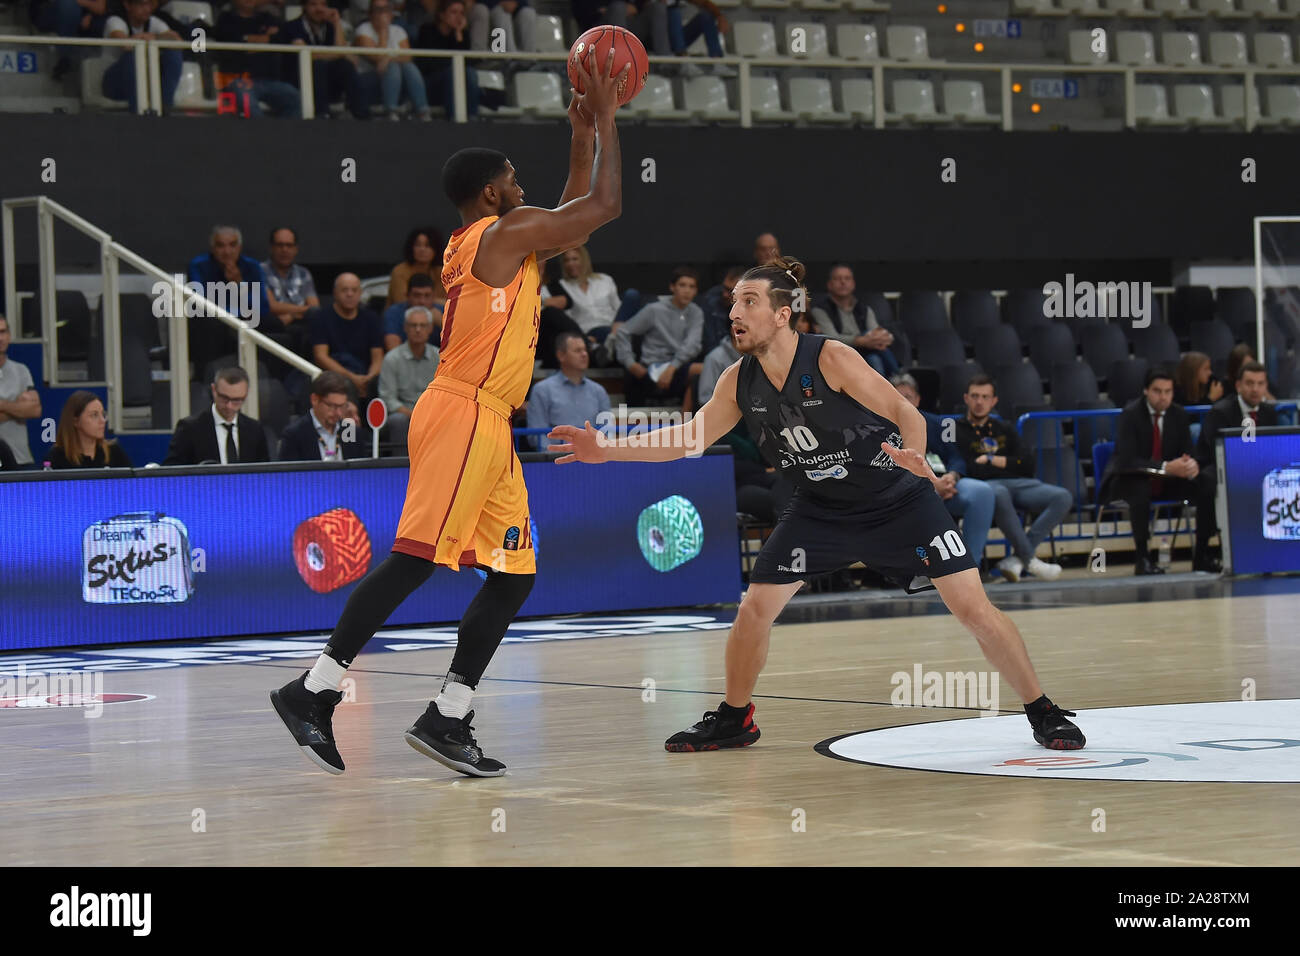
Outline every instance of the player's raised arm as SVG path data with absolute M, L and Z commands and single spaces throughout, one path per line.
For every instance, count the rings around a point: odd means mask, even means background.
M 482 241 L 483 252 L 495 259 L 517 261 L 536 251 L 539 262 L 564 250 L 582 244 L 592 231 L 621 215 L 621 154 L 615 121 L 615 112 L 619 105 L 617 91 L 619 83 L 631 68 L 630 64 L 616 75 L 611 75 L 615 52 L 611 49 L 604 65 L 598 65 L 590 55 L 579 64 L 585 75 L 585 93 L 575 97 L 575 105 L 571 105 L 570 118 L 575 125 L 570 164 L 570 182 L 566 189 L 566 196 L 580 187 L 586 149 L 594 149 L 594 159 L 590 164 L 589 187 L 585 194 L 569 199 L 553 210 L 529 206 L 514 209 L 486 231 Z M 594 134 L 594 146 L 584 147 L 581 129 L 589 116 Z
M 736 400 L 736 382 L 740 363 L 736 362 L 723 372 L 709 401 L 686 423 L 657 430 L 652 439 L 642 435 L 610 441 L 588 422 L 583 429 L 564 425 L 555 427 L 547 437 L 561 444 L 552 445 L 546 450 L 563 454 L 555 463 L 562 464 L 578 461 L 592 464 L 610 461 L 632 461 L 665 462 L 687 457 L 698 457 L 735 426 L 742 416 Z
M 826 342 L 819 357 L 819 368 L 830 387 L 848 395 L 865 407 L 898 425 L 903 444 L 902 450 L 882 442 L 882 447 L 898 465 L 933 482 L 938 480 L 925 459 L 927 438 L 925 418 L 892 385 L 869 365 L 857 350 L 843 343 L 831 340 Z

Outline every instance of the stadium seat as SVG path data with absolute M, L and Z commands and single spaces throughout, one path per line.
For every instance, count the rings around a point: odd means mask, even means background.
M 748 0 L 748 6 L 754 9 L 788 9 L 791 5 L 791 0 Z
M 1190 0 L 1151 0 L 1151 8 L 1156 12 L 1178 17 L 1185 17 L 1191 14 Z
M 1211 87 L 1206 84 L 1175 84 L 1174 89 L 1175 116 L 1179 119 L 1195 125 L 1225 125 L 1232 121 L 1218 115 L 1215 111 Z
M 1100 11 L 1100 5 L 1098 0 L 1060 0 L 1061 7 L 1064 11 L 1078 15 L 1092 16 L 1097 15 Z
M 1163 323 L 1154 322 L 1145 328 L 1131 329 L 1131 338 L 1136 356 L 1146 359 L 1150 365 L 1166 365 L 1172 368 L 1177 364 L 1181 354 L 1177 338 L 1172 328 Z
M 977 363 L 967 361 L 959 364 L 943 366 L 940 370 L 939 413 L 943 414 L 964 411 L 963 397 L 970 379 L 978 374 L 982 374 L 983 370 Z
M 1266 102 L 1265 116 L 1270 124 L 1280 124 L 1286 126 L 1300 124 L 1300 86 L 1292 85 L 1273 85 L 1266 88 Z
M 1103 0 L 1103 7 L 1108 12 L 1120 16 L 1136 16 L 1141 17 L 1150 15 L 1143 0 Z
M 1286 68 L 1292 66 L 1292 47 L 1290 38 L 1287 34 L 1264 33 L 1257 33 L 1254 38 L 1255 63 L 1260 66 L 1276 68 Z
M 677 109 L 674 100 L 671 81 L 665 77 L 652 74 L 647 76 L 643 90 L 629 106 L 634 115 L 665 119 L 672 118 L 683 118 L 689 115 L 686 111 Z
M 788 90 L 790 110 L 800 118 L 820 122 L 847 122 L 852 119 L 849 115 L 835 110 L 832 98 L 831 84 L 829 79 L 810 77 L 794 77 L 789 80 Z
M 946 115 L 961 122 L 984 123 L 999 123 L 1002 117 L 986 112 L 983 85 L 979 80 L 945 80 L 943 85 L 944 95 L 944 111 Z
M 870 79 L 854 78 L 845 78 L 840 80 L 841 107 L 844 113 L 856 119 L 870 121 L 874 119 L 875 103 L 874 81 Z
M 836 52 L 840 58 L 856 60 L 874 60 L 880 58 L 878 32 L 874 24 L 862 23 L 842 23 L 835 26 Z
M 1014 362 L 1009 364 L 995 367 L 992 373 L 999 400 L 1001 414 L 1006 418 L 1008 410 L 1015 414 L 1018 409 L 1045 407 L 1045 398 L 1042 386 L 1043 381 L 1038 369 L 1030 362 Z
M 1049 16 L 1058 12 L 1053 0 L 1013 0 L 1012 9 L 1017 13 Z
M 947 312 L 942 296 L 937 291 L 911 291 L 902 293 L 898 301 L 898 316 L 900 322 L 908 332 L 914 335 L 932 331 L 945 330 L 950 328 Z
M 1167 104 L 1167 92 L 1162 83 L 1137 83 L 1135 87 L 1136 120 L 1140 124 L 1166 125 L 1174 122 L 1169 116 Z
M 1116 59 L 1118 63 L 1129 66 L 1147 66 L 1155 64 L 1154 47 L 1154 35 L 1147 31 L 1117 31 L 1114 36 Z
M 300 17 L 303 12 L 303 5 L 286 5 L 284 8 L 283 22 L 287 23 Z
M 1079 64 L 1083 65 L 1105 63 L 1109 61 L 1110 44 L 1107 40 L 1099 53 L 1093 50 L 1093 36 L 1091 30 L 1070 30 L 1069 35 L 1068 61 L 1072 64 Z
M 912 336 L 917 358 L 917 364 L 937 368 L 941 368 L 948 365 L 959 365 L 965 362 L 965 350 L 957 333 L 949 328 L 916 333 Z
M 1000 324 L 1001 321 L 996 301 L 991 291 L 984 290 L 956 291 L 951 301 L 952 323 L 965 344 L 972 347 L 987 328 Z
M 205 99 L 204 94 L 202 76 L 202 69 L 199 63 L 185 60 L 182 65 L 181 75 L 175 94 L 174 104 L 178 109 L 195 110 L 215 110 L 217 106 L 216 99 Z
M 901 25 L 891 25 L 886 27 L 887 50 L 890 59 L 906 61 L 926 61 L 930 59 L 927 43 L 927 35 L 924 27 Z
M 1079 340 L 1083 354 L 1084 361 L 1088 363 L 1098 378 L 1105 378 L 1116 362 L 1126 360 L 1129 356 L 1129 346 L 1123 332 L 1117 324 L 1103 320 L 1094 320 L 1080 327 Z
M 774 75 L 763 75 L 753 74 L 750 81 L 751 109 L 755 118 L 763 120 L 788 121 L 794 119 L 794 114 L 782 109 L 779 79 Z
M 505 75 L 502 71 L 482 68 L 475 68 L 478 85 L 482 89 L 489 89 L 503 92 L 507 90 Z
M 1075 340 L 1069 328 L 1064 323 L 1055 321 L 1034 328 L 1029 338 L 1029 358 L 1040 369 L 1050 370 L 1054 365 L 1074 362 L 1076 351 Z
M 1224 119 L 1231 123 L 1245 123 L 1245 86 L 1238 84 L 1229 84 L 1221 87 L 1220 92 L 1222 99 Z M 1259 101 L 1257 92 L 1252 107 L 1252 121 L 1257 122 L 1259 118 Z
M 1107 375 L 1107 393 L 1113 403 L 1118 407 L 1123 407 L 1142 393 L 1144 378 L 1149 367 L 1148 361 L 1140 356 L 1124 359 L 1113 364 Z
M 161 8 L 165 12 L 183 24 L 188 24 L 194 21 L 202 21 L 214 26 L 216 21 L 212 5 L 207 2 L 194 2 L 194 0 L 172 0 Z M 285 16 L 286 22 L 294 18 L 302 12 L 300 6 L 298 12 L 291 17 L 286 7 Z
M 80 63 L 81 89 L 81 98 L 83 103 L 101 110 L 127 110 L 127 101 L 110 100 L 102 94 L 102 79 L 105 72 L 122 54 L 117 48 L 102 51 L 96 56 L 87 56 Z
M 1214 373 L 1220 376 L 1226 375 L 1227 359 L 1235 343 L 1234 335 L 1227 324 L 1218 318 L 1194 323 L 1190 333 L 1190 350 L 1202 352 L 1211 357 L 1211 363 Z
M 1194 322 L 1208 321 L 1214 318 L 1215 301 L 1212 289 L 1204 285 L 1182 285 L 1174 288 L 1170 303 L 1169 325 L 1180 339 L 1186 339 Z
M 535 52 L 548 53 L 568 53 L 568 47 L 564 39 L 563 25 L 560 17 L 553 15 L 538 15 L 536 19 L 535 34 Z
M 1245 34 L 1238 32 L 1212 32 L 1209 38 L 1209 46 L 1210 64 L 1221 67 L 1244 68 L 1249 64 Z
M 989 326 L 975 343 L 974 347 L 976 360 L 986 369 L 1015 363 L 1020 361 L 1022 350 L 1021 339 L 1015 328 L 1004 323 L 993 326 Z
M 722 79 L 715 76 L 701 76 L 689 79 L 683 84 L 684 100 L 684 107 L 691 115 L 706 118 L 715 118 L 731 116 L 733 112 L 729 104 L 726 88 Z
M 841 10 L 843 4 L 843 0 L 796 0 L 796 5 L 806 10 L 825 11 L 829 12 Z
M 889 8 L 889 3 L 884 3 L 879 0 L 848 0 L 847 6 L 849 10 L 856 11 L 865 11 L 878 12 L 885 11 Z
M 1279 0 L 1243 0 L 1242 7 L 1243 12 L 1266 17 L 1277 17 L 1280 13 L 1280 9 Z
M 1174 31 L 1163 34 L 1161 41 L 1161 62 L 1166 65 L 1179 66 L 1201 66 L 1199 39 L 1196 33 Z
M 771 24 L 759 21 L 740 21 L 733 24 L 732 33 L 737 55 L 745 57 L 773 57 L 777 56 L 774 28 Z
M 893 80 L 894 116 L 901 119 L 920 122 L 941 122 L 944 118 L 936 111 L 933 84 L 928 80 L 908 80 Z
M 1227 324 L 1236 339 L 1240 340 L 1247 338 L 1249 332 L 1255 328 L 1257 320 L 1256 311 L 1256 301 L 1254 290 L 1249 287 L 1221 287 L 1216 290 L 1215 316 Z
M 1002 304 L 1004 321 L 1014 327 L 1022 339 L 1027 338 L 1031 328 L 1050 321 L 1044 313 L 1045 299 L 1044 290 L 1040 289 L 1025 289 L 1009 290 L 1003 300 Z
M 543 116 L 567 116 L 567 109 L 562 98 L 559 76 L 555 73 L 547 72 L 523 71 L 515 75 L 514 82 L 515 105 L 527 113 Z
M 787 54 L 791 56 L 815 58 L 829 58 L 829 42 L 826 26 L 819 23 L 798 21 L 785 23 L 783 30 Z M 800 35 L 795 30 L 802 30 L 802 44 L 798 43 Z M 796 50 L 796 46 L 802 46 L 800 50 Z
M 1207 15 L 1219 17 L 1235 17 L 1238 13 L 1234 0 L 1196 0 L 1194 5 L 1196 10 Z

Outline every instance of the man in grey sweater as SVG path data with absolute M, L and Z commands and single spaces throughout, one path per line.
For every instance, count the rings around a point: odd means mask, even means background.
M 683 397 L 691 378 L 699 374 L 702 367 L 696 360 L 701 347 L 704 317 L 701 308 L 693 303 L 698 290 L 698 274 L 690 267 L 678 267 L 673 271 L 669 297 L 646 306 L 612 334 L 614 354 L 626 370 L 625 389 L 628 405 L 641 405 L 651 398 L 670 399 Z M 639 358 L 633 348 L 633 336 L 643 336 Z

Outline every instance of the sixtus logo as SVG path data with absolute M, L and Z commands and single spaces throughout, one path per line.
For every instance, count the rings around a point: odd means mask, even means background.
M 178 519 L 150 512 L 141 512 L 121 515 L 95 523 L 86 529 L 83 535 L 82 596 L 87 603 L 116 604 L 149 603 L 181 603 L 187 601 L 193 591 L 192 572 L 187 531 Z
M 1292 462 L 1289 466 L 1274 468 L 1265 475 L 1262 492 L 1263 498 L 1263 535 L 1265 539 L 1280 540 L 1300 540 L 1300 462 Z
M 1107 282 L 1075 281 L 1074 273 L 1068 273 L 1065 283 L 1049 282 L 1043 286 L 1044 301 L 1043 312 L 1047 318 L 1082 318 L 1089 317 L 1130 319 L 1134 328 L 1145 328 L 1151 324 L 1152 282 Z
M 67 893 L 57 893 L 51 896 L 50 926 L 64 928 L 87 927 L 128 927 L 134 936 L 148 936 L 151 931 L 151 893 L 100 893 L 84 892 L 74 884 Z
M 234 317 L 244 320 L 250 328 L 257 328 L 260 323 L 263 292 L 260 282 L 233 281 L 200 283 L 196 281 L 185 282 L 183 275 L 175 274 L 173 282 L 158 280 L 151 288 L 153 299 L 153 315 L 158 318 L 169 318 L 175 315 L 186 317 L 215 317 L 219 308 Z M 182 289 L 193 294 L 186 296 Z

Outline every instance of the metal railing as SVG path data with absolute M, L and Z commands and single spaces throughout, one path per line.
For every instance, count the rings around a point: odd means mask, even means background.
M 664 64 L 678 69 L 686 62 L 702 65 L 724 64 L 737 70 L 738 108 L 692 115 L 708 121 L 737 120 L 742 128 L 754 126 L 752 70 L 774 68 L 872 73 L 874 102 L 871 122 L 875 128 L 885 128 L 887 121 L 903 121 L 910 117 L 885 111 L 885 72 L 918 73 L 988 73 L 998 76 L 1001 111 L 965 120 L 999 120 L 1004 131 L 1013 130 L 1012 93 L 1015 75 L 1122 75 L 1124 83 L 1124 127 L 1137 128 L 1136 91 L 1138 75 L 1240 77 L 1245 85 L 1242 123 L 1248 132 L 1259 125 L 1259 98 L 1255 83 L 1260 76 L 1300 77 L 1300 67 L 1222 67 L 1206 63 L 1193 66 L 1016 62 L 973 63 L 942 60 L 903 60 L 886 58 L 855 60 L 832 57 L 745 57 L 730 55 L 719 58 L 648 56 L 651 69 Z M 415 60 L 450 60 L 453 80 L 453 121 L 468 122 L 466 72 L 468 60 L 490 62 L 564 63 L 566 52 L 540 53 L 404 49 L 400 51 L 368 47 L 219 42 L 204 40 L 204 52 L 270 53 L 297 58 L 302 115 L 310 117 L 315 114 L 315 91 L 311 63 L 314 56 L 409 57 Z M 147 40 L 74 38 L 0 35 L 0 45 L 144 46 L 145 56 L 135 58 L 138 113 L 162 112 L 160 52 L 165 49 L 192 51 L 192 40 Z M 929 120 L 961 122 L 961 117 L 936 112 Z M 797 114 L 801 118 L 819 119 L 819 114 Z M 1232 122 L 1220 114 L 1216 126 Z M 1166 122 L 1177 124 L 1184 118 L 1175 116 Z M 140 73 L 147 61 L 147 80 Z M 852 116 L 840 111 L 839 118 Z
M 166 272 L 115 240 L 107 233 L 47 196 L 9 198 L 0 203 L 0 231 L 3 235 L 3 270 L 5 289 L 5 314 L 15 323 L 19 315 L 15 252 L 14 209 L 35 208 L 37 219 L 39 288 L 44 382 L 53 387 L 84 383 L 63 383 L 59 378 L 54 228 L 56 219 L 68 224 L 99 244 L 103 292 L 101 303 L 109 427 L 116 432 L 122 432 L 123 406 L 122 340 L 119 266 L 121 262 L 172 288 L 172 300 L 168 309 L 167 337 L 171 418 L 176 419 L 190 416 L 190 389 L 187 303 L 193 303 L 194 308 L 236 330 L 238 360 L 249 376 L 249 393 L 243 411 L 254 419 L 259 417 L 257 350 L 261 349 L 314 379 L 320 369 L 190 288 L 173 273 Z

